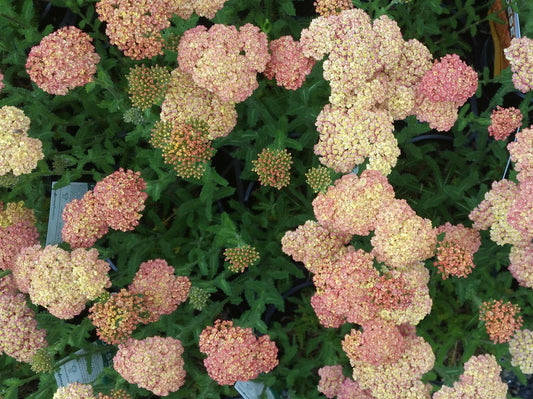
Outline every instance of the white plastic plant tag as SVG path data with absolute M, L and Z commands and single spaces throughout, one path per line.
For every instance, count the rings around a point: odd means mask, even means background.
M 99 353 L 93 354 L 90 360 L 92 369 L 90 374 L 87 367 L 87 358 L 74 359 L 60 366 L 60 370 L 55 373 L 55 377 L 58 387 L 62 387 L 74 382 L 86 384 L 93 382 L 104 368 L 110 365 L 113 356 L 111 351 L 103 354 Z M 80 350 L 74 353 L 77 354 L 82 354 L 87 352 L 83 350 Z
M 83 196 L 89 189 L 88 183 L 81 183 L 77 182 L 71 183 L 69 185 L 56 190 L 52 189 L 57 182 L 52 182 L 51 203 L 50 205 L 49 220 L 46 241 L 46 245 L 52 245 L 62 243 L 62 238 L 61 231 L 63 227 L 62 213 L 65 205 L 74 199 L 81 199 Z
M 243 399 L 259 399 L 264 389 L 264 384 L 252 381 L 247 381 L 245 382 L 239 381 L 234 384 L 235 389 L 239 392 Z M 275 398 L 270 389 L 267 387 L 266 393 L 268 399 L 275 399 Z

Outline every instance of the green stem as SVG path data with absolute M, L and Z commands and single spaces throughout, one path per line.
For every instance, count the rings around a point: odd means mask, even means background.
M 2 270 L 4 271 L 0 271 L 0 279 L 1 279 L 6 276 L 12 273 L 12 271 L 10 270 Z
M 29 28 L 30 26 L 26 24 L 26 23 L 15 18 L 4 13 L 0 12 L 0 17 L 3 17 L 24 28 Z

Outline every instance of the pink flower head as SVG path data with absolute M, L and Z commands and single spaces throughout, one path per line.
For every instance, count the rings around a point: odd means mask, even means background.
M 187 276 L 175 276 L 173 267 L 169 265 L 164 259 L 156 259 L 141 263 L 139 269 L 135 275 L 132 284 L 127 288 L 132 294 L 142 296 L 144 305 L 149 314 L 142 322 L 146 323 L 158 321 L 160 316 L 170 314 L 176 310 L 179 305 L 186 300 L 191 284 Z
M 503 300 L 491 300 L 491 301 L 483 303 L 479 310 L 480 314 L 480 320 L 485 322 L 485 326 L 491 340 L 495 343 L 509 342 L 509 341 L 514 333 L 521 328 L 523 321 L 522 317 L 519 315 L 520 309 L 517 305 L 514 305 L 510 302 L 503 302 Z
M 178 176 L 185 178 L 191 178 L 200 179 L 204 174 L 209 162 L 214 154 L 214 150 L 210 139 L 207 125 L 202 122 L 191 122 L 185 123 L 163 122 L 157 122 L 152 130 L 151 143 L 155 148 L 161 148 L 165 162 L 173 166 Z
M 204 364 L 210 377 L 221 385 L 232 385 L 239 381 L 248 381 L 257 378 L 260 373 L 269 373 L 278 363 L 277 355 L 278 351 L 275 343 L 266 335 L 256 338 L 251 328 L 234 327 L 232 321 L 226 321 L 216 320 L 214 326 L 207 326 L 200 335 L 199 346 L 201 352 L 207 354 Z
M 88 384 L 84 384 L 77 382 L 73 382 L 66 386 L 59 387 L 55 393 L 52 399 L 96 399 L 93 392 L 93 387 Z
M 345 344 L 350 362 L 353 368 L 353 379 L 359 383 L 360 388 L 368 391 L 374 398 L 405 398 L 409 397 L 424 398 L 430 398 L 431 385 L 421 383 L 421 376 L 433 368 L 435 358 L 431 346 L 421 337 L 413 336 L 405 336 L 405 347 L 398 360 L 391 362 L 385 362 L 378 365 L 374 365 L 356 357 L 351 357 L 351 348 L 350 341 Z M 384 341 L 380 345 L 387 345 Z
M 516 131 L 522 124 L 522 120 L 523 116 L 520 110 L 513 107 L 503 108 L 497 105 L 497 108 L 492 111 L 491 118 L 491 124 L 488 128 L 489 135 L 493 136 L 497 140 L 506 140 L 508 136 Z
M 338 107 L 327 104 L 316 119 L 317 130 L 320 134 L 319 142 L 314 147 L 315 154 L 319 156 L 321 163 L 337 172 L 346 173 L 352 171 L 354 167 L 364 162 L 367 157 L 372 165 L 368 168 L 388 174 L 396 163 L 397 158 L 400 154 L 396 139 L 393 134 L 394 129 L 393 120 L 389 113 L 380 110 L 361 112 L 354 107 L 348 109 L 344 107 Z M 381 162 L 376 161 L 381 158 Z
M 533 331 L 526 329 L 515 332 L 509 344 L 509 352 L 511 355 L 511 364 L 515 367 L 519 367 L 524 374 L 533 374 Z
M 345 175 L 336 181 L 334 186 L 330 186 L 325 194 L 319 193 L 313 202 L 314 213 L 319 223 L 324 227 L 334 232 L 349 235 L 368 235 L 375 227 L 376 215 L 394 199 L 394 189 L 388 182 L 387 178 L 377 171 L 364 170 L 359 178 L 356 174 Z
M 472 253 L 476 253 L 481 245 L 481 238 L 480 234 L 478 230 L 473 228 L 468 228 L 461 224 L 453 225 L 448 222 L 444 223 L 446 224 L 440 226 L 435 229 L 438 236 L 442 233 L 445 233 L 443 240 L 446 241 L 454 241 L 460 243 L 461 245 Z
M 62 240 L 70 244 L 72 248 L 88 248 L 93 246 L 99 238 L 103 236 L 108 232 L 109 228 L 101 212 L 101 206 L 93 192 L 89 191 L 83 196 L 81 200 L 75 199 L 65 205 L 63 210 L 62 217 L 64 224 L 62 230 Z
M 342 365 L 335 365 L 333 366 L 324 366 L 319 369 L 318 372 L 320 379 L 317 389 L 321 393 L 330 399 L 335 397 L 340 389 L 341 385 L 346 378 L 343 374 Z
M 249 245 L 244 245 L 244 246 L 233 248 L 226 248 L 224 252 L 225 261 L 229 263 L 228 269 L 234 272 L 242 272 L 251 266 L 255 265 L 259 260 L 260 256 L 257 250 Z
M 258 174 L 261 185 L 269 186 L 277 188 L 279 190 L 289 184 L 290 178 L 290 167 L 292 163 L 292 158 L 290 153 L 286 149 L 280 150 L 278 149 L 264 148 L 256 160 L 252 160 L 253 166 L 252 171 Z
M 39 243 L 38 239 L 39 235 L 36 228 L 33 210 L 24 207 L 23 202 L 13 203 L 7 203 L 5 210 L 2 202 L 0 202 L 0 270 L 12 269 L 17 256 L 23 248 L 29 247 Z
M 134 0 L 101 0 L 95 5 L 99 20 L 107 23 L 106 34 L 110 39 L 110 43 L 117 46 L 128 57 L 135 59 L 151 58 L 156 55 L 162 54 L 163 41 L 161 31 L 170 26 L 170 19 L 175 7 L 172 1 L 165 0 L 138 1 Z
M 511 158 L 514 163 L 514 168 L 518 173 L 517 177 L 518 181 L 521 181 L 533 178 L 533 125 L 532 127 L 523 129 L 516 134 L 516 141 L 512 142 L 507 145 Z
M 533 240 L 533 176 L 528 179 L 521 181 L 518 185 L 518 191 L 510 206 L 507 216 L 508 223 L 519 232 L 526 242 Z
M 87 250 L 80 248 L 74 250 L 70 253 L 59 248 L 55 245 L 42 248 L 38 245 L 22 249 L 16 260 L 12 270 L 18 289 L 23 292 L 29 293 L 32 303 L 46 307 L 50 313 L 61 319 L 70 319 L 83 311 L 87 301 L 95 299 L 104 293 L 106 288 L 112 286 L 108 276 L 109 266 L 107 262 L 98 259 L 98 251 L 94 249 Z
M 345 378 L 339 389 L 337 396 L 337 399 L 374 399 L 369 390 L 363 390 L 360 386 L 358 382 L 350 378 Z
M 467 277 L 475 267 L 473 260 L 473 254 L 456 241 L 443 241 L 437 245 L 437 260 L 434 262 L 434 266 L 438 268 L 439 274 L 441 274 L 443 281 L 450 276 L 463 277 Z
M 529 243 L 528 245 L 522 246 L 515 245 L 511 247 L 509 258 L 510 264 L 508 268 L 511 273 L 521 286 L 533 288 L 533 244 Z
M 429 98 L 422 96 L 418 96 L 415 103 L 415 107 L 412 109 L 414 114 L 420 122 L 428 122 L 430 128 L 443 132 L 444 131 L 448 131 L 452 128 L 456 121 L 458 116 L 458 109 L 453 101 L 444 101 L 432 102 Z
M 142 340 L 136 340 L 131 338 L 123 344 L 118 345 L 119 349 L 113 360 L 113 367 L 124 379 L 130 383 L 135 384 L 150 391 L 159 396 L 168 396 L 170 392 L 174 392 L 180 389 L 184 382 L 186 373 L 184 369 L 184 362 L 182 357 L 183 351 L 183 347 L 180 341 L 171 337 L 162 337 L 157 336 L 146 338 Z
M 316 0 L 313 4 L 315 8 L 316 13 L 322 16 L 327 17 L 331 15 L 335 15 L 345 10 L 352 9 L 354 4 L 348 0 Z
M 27 133 L 30 125 L 30 119 L 26 116 L 22 110 L 12 106 L 4 106 L 0 108 L 0 146 L 2 149 L 2 157 L 0 157 L 0 177 L 11 173 L 15 176 L 29 173 L 37 166 L 37 162 L 45 157 L 42 151 L 42 144 L 39 139 L 28 137 Z
M 32 81 L 36 83 L 39 87 L 48 93 L 58 95 L 65 95 L 72 89 L 79 86 L 83 86 L 87 83 L 93 81 L 96 67 L 101 58 L 96 53 L 90 36 L 74 26 L 69 26 L 60 29 L 43 38 L 38 46 L 33 47 L 30 52 L 26 64 L 26 69 Z
M 283 36 L 278 39 L 270 41 L 269 48 L 272 55 L 264 71 L 265 76 L 269 79 L 276 78 L 277 85 L 292 90 L 297 90 L 303 83 L 306 77 L 311 71 L 315 63 L 314 58 L 309 58 L 303 55 L 301 45 L 299 42 L 293 40 L 292 36 Z
M 223 137 L 229 134 L 235 126 L 237 121 L 237 115 L 234 103 L 223 100 L 208 90 L 197 85 L 192 79 L 190 75 L 178 68 L 171 72 L 171 81 L 167 90 L 165 98 L 161 107 L 161 112 L 160 117 L 162 122 L 173 122 L 179 124 L 187 122 L 191 120 L 201 120 L 207 124 L 209 133 L 207 137 L 211 140 L 219 137 Z
M 505 56 L 510 63 L 512 74 L 513 72 L 512 78 L 515 88 L 524 93 L 530 91 L 533 87 L 533 39 L 525 37 L 513 38 L 509 47 L 504 50 Z
M 3 285 L 0 289 L 0 354 L 4 353 L 20 362 L 30 363 L 32 358 L 40 348 L 48 347 L 48 343 L 45 338 L 47 332 L 42 329 L 38 329 L 34 311 L 28 307 L 26 297 L 21 293 L 17 293 L 9 287 Z
M 141 322 L 145 322 L 148 313 L 143 296 L 138 294 L 130 292 L 123 288 L 119 292 L 110 296 L 106 292 L 89 310 L 89 318 L 95 327 L 99 339 L 108 344 L 113 345 L 119 344 L 127 340 Z
M 0 92 L 2 91 L 5 86 L 4 81 L 3 83 L 4 76 L 1 72 L 0 70 Z
M 460 107 L 475 93 L 478 83 L 478 77 L 476 72 L 459 58 L 457 54 L 449 54 L 436 61 L 433 66 L 422 78 L 419 86 L 419 90 L 421 94 L 432 102 L 439 102 L 450 101 L 454 103 L 455 107 Z
M 283 252 L 292 257 L 295 261 L 304 263 L 305 267 L 314 274 L 320 266 L 326 259 L 333 259 L 344 254 L 344 248 L 351 241 L 352 234 L 335 233 L 323 227 L 316 222 L 309 220 L 295 230 L 286 232 L 281 241 Z
M 134 172 L 130 170 L 125 171 L 122 167 L 119 170 L 106 177 L 101 182 L 97 182 L 93 190 L 94 195 L 101 207 L 100 211 L 103 218 L 109 227 L 117 230 L 126 231 L 134 229 L 142 215 L 140 213 L 145 207 L 144 203 L 147 197 L 146 191 L 146 184 L 139 172 Z
M 173 2 L 175 7 L 174 13 L 186 20 L 190 18 L 193 12 L 195 12 L 199 16 L 205 17 L 212 20 L 215 16 L 217 11 L 223 8 L 224 3 L 228 0 L 177 0 Z
M 455 382 L 452 387 L 444 386 L 438 391 L 433 394 L 433 399 L 464 398 L 470 398 L 505 399 L 507 396 L 508 385 L 502 382 L 500 375 L 501 369 L 493 355 L 485 355 L 473 356 L 464 364 L 464 372 L 460 377 L 459 381 Z
M 405 200 L 395 200 L 388 203 L 388 206 L 381 209 L 376 218 L 375 235 L 371 238 L 371 243 L 373 247 L 373 253 L 378 261 L 384 263 L 388 266 L 400 270 L 404 270 L 417 262 L 423 261 L 428 258 L 433 256 L 435 251 L 437 240 L 437 235 L 431 224 L 430 220 L 419 217 L 412 209 Z
M 240 102 L 249 97 L 258 86 L 256 76 L 258 72 L 263 72 L 270 58 L 266 34 L 260 31 L 258 27 L 248 24 L 242 26 L 239 30 L 234 26 L 215 24 L 208 31 L 206 27 L 200 25 L 185 32 L 178 47 L 178 58 L 179 66 L 183 71 L 191 74 L 194 81 L 198 86 L 203 87 L 215 94 L 225 101 Z

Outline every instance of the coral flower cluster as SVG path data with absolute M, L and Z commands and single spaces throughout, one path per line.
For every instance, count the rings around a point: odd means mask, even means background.
M 510 62 L 513 82 L 515 87 L 522 92 L 525 93 L 533 89 L 533 39 L 526 37 L 522 37 L 520 38 L 513 38 L 509 47 L 504 49 L 505 57 Z
M 228 269 L 234 272 L 242 272 L 251 266 L 255 265 L 259 260 L 260 256 L 257 250 L 249 245 L 233 248 L 228 248 L 224 250 L 225 261 L 229 263 Z
M 327 59 L 323 62 L 324 78 L 330 82 L 331 92 L 329 101 L 317 119 L 316 125 L 321 137 L 314 150 L 322 163 L 338 172 L 346 173 L 368 158 L 370 169 L 376 169 L 388 174 L 396 163 L 399 152 L 392 122 L 415 114 L 419 120 L 429 122 L 430 127 L 442 131 L 451 129 L 457 117 L 457 109 L 477 90 L 477 74 L 454 54 L 450 54 L 433 63 L 430 51 L 416 39 L 404 41 L 397 23 L 384 15 L 373 21 L 363 10 L 347 8 L 339 12 L 327 12 L 311 21 L 310 27 L 302 31 L 300 42 L 305 56 L 320 60 L 327 54 Z M 334 1 L 325 2 L 337 11 L 345 7 Z
M 259 154 L 257 159 L 252 161 L 253 165 L 252 171 L 258 174 L 261 185 L 270 186 L 278 189 L 279 190 L 289 184 L 290 180 L 290 175 L 289 171 L 292 163 L 292 158 L 290 153 L 288 153 L 286 149 L 281 150 L 277 149 L 266 148 Z
M 39 139 L 28 137 L 27 133 L 30 125 L 30 119 L 26 116 L 22 110 L 12 106 L 4 106 L 0 108 L 0 148 L 2 148 L 2 155 L 0 158 L 0 176 L 5 176 L 10 175 L 17 176 L 30 173 L 37 166 L 37 162 L 45 157 L 42 151 L 42 144 Z
M 248 23 L 238 29 L 234 26 L 228 26 L 220 24 L 215 24 L 208 29 L 204 26 L 200 25 L 186 31 L 180 41 L 178 49 L 178 61 L 180 69 L 185 72 L 191 74 L 193 81 L 199 86 L 204 88 L 217 95 L 224 101 L 241 102 L 248 98 L 258 86 L 257 73 L 263 72 L 270 58 L 267 37 L 258 27 Z
M 68 252 L 54 245 L 43 248 L 37 245 L 22 249 L 13 266 L 12 271 L 17 288 L 24 293 L 28 293 L 33 303 L 44 307 L 53 315 L 62 319 L 70 319 L 82 312 L 85 308 L 87 301 L 95 299 L 104 293 L 106 288 L 112 286 L 107 274 L 110 268 L 107 262 L 98 259 L 99 254 L 96 249 L 88 250 L 81 248 Z
M 491 115 L 491 124 L 488 128 L 488 133 L 497 140 L 505 140 L 508 136 L 516 131 L 522 124 L 522 119 L 523 117 L 519 109 L 513 107 L 503 108 L 498 106 L 493 111 Z
M 4 208 L 4 204 L 0 201 L 0 270 L 12 269 L 16 257 L 22 249 L 39 244 L 38 239 L 39 235 L 35 224 L 36 220 L 32 210 L 24 207 L 23 202 L 9 203 Z
M 162 315 L 168 315 L 175 311 L 181 303 L 186 301 L 191 285 L 187 276 L 175 276 L 173 267 L 169 265 L 164 259 L 154 259 L 142 263 L 135 275 L 133 280 L 128 289 L 123 289 L 113 295 L 105 294 L 91 307 L 89 317 L 95 327 L 99 338 L 109 344 L 119 344 L 128 339 L 140 323 L 146 324 L 158 321 Z
M 206 168 L 214 153 L 212 142 L 209 138 L 208 126 L 204 122 L 198 121 L 191 121 L 184 123 L 177 123 L 170 121 L 166 122 L 158 121 L 153 128 L 150 142 L 156 148 L 161 149 L 165 163 L 172 165 L 177 175 L 184 178 L 190 178 L 199 179 L 204 175 Z
M 214 326 L 207 326 L 200 335 L 199 346 L 201 352 L 207 354 L 204 364 L 210 377 L 221 385 L 232 385 L 239 381 L 248 381 L 257 378 L 260 373 L 268 373 L 277 366 L 278 362 L 277 356 L 278 350 L 275 343 L 266 335 L 256 338 L 251 328 L 243 328 L 233 325 L 232 321 L 215 320 Z
M 518 306 L 508 302 L 503 302 L 503 300 L 493 300 L 488 302 L 483 302 L 483 303 L 479 310 L 480 314 L 480 320 L 484 321 L 487 332 L 493 342 L 498 343 L 509 342 L 514 333 L 522 327 L 523 321 L 522 316 L 519 315 L 520 309 Z
M 347 399 L 357 398 L 360 399 L 372 399 L 373 397 L 368 390 L 363 390 L 356 381 L 344 376 L 341 364 L 332 366 L 325 366 L 319 369 L 318 372 L 320 379 L 319 383 L 317 387 L 318 391 L 328 398 Z
M 136 340 L 131 338 L 124 343 L 119 345 L 119 349 L 113 360 L 113 367 L 124 379 L 130 383 L 135 384 L 152 392 L 156 395 L 163 396 L 167 396 L 172 392 L 179 390 L 184 383 L 186 374 L 184 367 L 184 362 L 182 357 L 183 351 L 183 346 L 179 340 L 171 337 L 162 337 L 157 336 L 146 338 L 142 340 Z
M 65 95 L 73 88 L 83 86 L 87 83 L 93 81 L 100 58 L 92 44 L 92 39 L 88 34 L 73 26 L 69 26 L 60 29 L 43 38 L 39 44 L 31 49 L 26 62 L 26 69 L 32 81 L 43 90 L 50 94 Z
M 39 349 L 49 345 L 45 338 L 46 331 L 37 327 L 37 323 L 34 311 L 28 307 L 25 295 L 21 293 L 17 293 L 12 278 L 5 277 L 0 280 L 0 355 L 4 353 L 20 362 L 30 363 Z
M 64 225 L 62 231 L 63 240 L 68 243 L 74 248 L 89 248 L 111 228 L 116 230 L 129 231 L 134 229 L 138 225 L 147 195 L 145 191 L 146 185 L 139 172 L 135 172 L 121 168 L 97 183 L 92 191 L 88 191 L 80 200 L 75 199 L 66 205 L 63 211 L 63 217 Z

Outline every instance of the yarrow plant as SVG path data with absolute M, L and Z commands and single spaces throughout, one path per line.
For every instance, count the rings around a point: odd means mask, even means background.
M 260 258 L 259 254 L 255 248 L 248 245 L 234 248 L 226 248 L 224 251 L 225 261 L 229 263 L 228 269 L 234 272 L 243 272 L 249 267 L 254 265 L 258 262 Z
M 290 181 L 290 172 L 289 172 L 292 161 L 291 156 L 286 149 L 282 150 L 276 149 L 266 148 L 259 154 L 257 159 L 253 161 L 254 168 L 251 170 L 258 173 L 260 184 L 277 188 L 278 190 L 288 185 Z
M 509 302 L 503 302 L 503 300 L 493 300 L 488 302 L 483 302 L 483 305 L 479 308 L 480 316 L 480 320 L 484 321 L 487 332 L 489 335 L 491 340 L 497 343 L 509 342 L 514 333 L 522 328 L 523 318 L 519 315 L 520 309 L 517 305 L 514 305 Z

